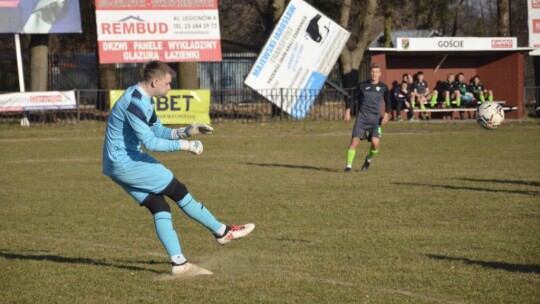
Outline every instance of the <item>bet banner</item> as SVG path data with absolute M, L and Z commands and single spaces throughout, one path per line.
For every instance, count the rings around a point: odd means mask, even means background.
M 210 124 L 209 108 L 210 108 L 210 90 L 170 90 L 166 96 L 160 97 L 153 97 L 156 114 L 163 124 L 189 124 L 196 122 Z M 110 107 L 111 109 L 124 92 L 124 90 L 110 90 Z
M 18 93 L 0 94 L 0 112 L 12 112 L 33 111 L 54 110 L 77 109 L 75 94 L 75 91 L 48 91 L 46 92 L 34 92 Z
M 245 80 L 245 84 L 250 87 L 295 118 L 300 119 L 305 118 L 328 77 L 349 37 L 350 33 L 320 12 L 302 0 L 292 0 L 286 8 L 282 16 L 276 25 L 250 72 Z M 280 93 L 282 89 L 287 90 L 285 99 Z
M 99 62 L 103 64 L 112 63 L 137 63 L 158 60 L 165 62 L 195 62 L 222 61 L 218 8 L 218 0 L 197 1 L 193 0 L 169 1 L 99 0 L 95 0 L 99 58 Z

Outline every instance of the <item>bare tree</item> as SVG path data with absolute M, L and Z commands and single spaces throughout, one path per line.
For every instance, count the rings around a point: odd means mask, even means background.
M 358 82 L 358 71 L 363 58 L 364 52 L 369 42 L 369 35 L 372 24 L 372 21 L 376 13 L 378 5 L 377 0 L 365 0 L 365 7 L 363 11 L 358 13 L 357 20 L 359 27 L 357 33 L 359 33 L 357 37 L 349 40 L 346 46 L 341 53 L 340 58 L 339 58 L 343 84 L 344 88 L 350 88 L 355 87 Z M 346 28 L 350 28 L 351 18 L 351 0 L 343 0 L 339 22 L 342 27 Z
M 35 34 L 31 36 L 30 47 L 30 91 L 46 91 L 48 88 L 48 34 Z
M 381 1 L 383 6 L 384 24 L 383 47 L 390 48 L 392 43 L 391 37 L 392 27 L 392 13 L 394 6 L 393 4 L 394 0 L 383 0 L 385 1 Z
M 498 35 L 507 37 L 510 36 L 510 0 L 497 0 L 497 4 L 498 26 Z

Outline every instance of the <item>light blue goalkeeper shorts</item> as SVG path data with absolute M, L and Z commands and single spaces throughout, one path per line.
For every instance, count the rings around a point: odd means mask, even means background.
M 151 157 L 148 157 L 143 160 L 135 161 L 130 164 L 130 168 L 125 170 L 120 174 L 115 174 L 110 176 L 111 179 L 118 184 L 140 204 L 143 202 L 150 193 L 159 194 L 170 184 L 174 177 L 171 171 L 156 160 Z

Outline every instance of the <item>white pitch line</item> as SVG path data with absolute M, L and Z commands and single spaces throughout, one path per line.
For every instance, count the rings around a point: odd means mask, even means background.
M 90 162 L 101 163 L 101 159 L 78 158 L 61 158 L 59 159 L 26 159 L 16 160 L 4 161 L 3 163 L 17 164 L 18 163 L 39 163 L 54 162 L 52 163 L 59 162 Z

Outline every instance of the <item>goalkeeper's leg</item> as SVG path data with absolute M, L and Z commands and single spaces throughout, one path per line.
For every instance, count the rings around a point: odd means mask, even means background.
M 169 206 L 162 195 L 148 194 L 145 200 L 140 204 L 146 207 L 154 217 L 154 222 L 157 235 L 170 257 L 172 262 L 179 265 L 184 264 L 186 260 L 182 253 L 180 243 L 177 235 L 172 223 L 172 216 Z
M 188 192 L 187 187 L 175 178 L 174 177 L 169 185 L 163 192 L 163 194 L 173 199 L 182 211 L 191 218 L 198 222 L 212 232 L 220 244 L 225 244 L 232 240 L 241 238 L 247 236 L 254 228 L 254 224 L 247 224 L 240 226 L 232 225 L 228 226 L 218 221 L 210 211 L 202 204 L 193 198 L 191 194 Z

